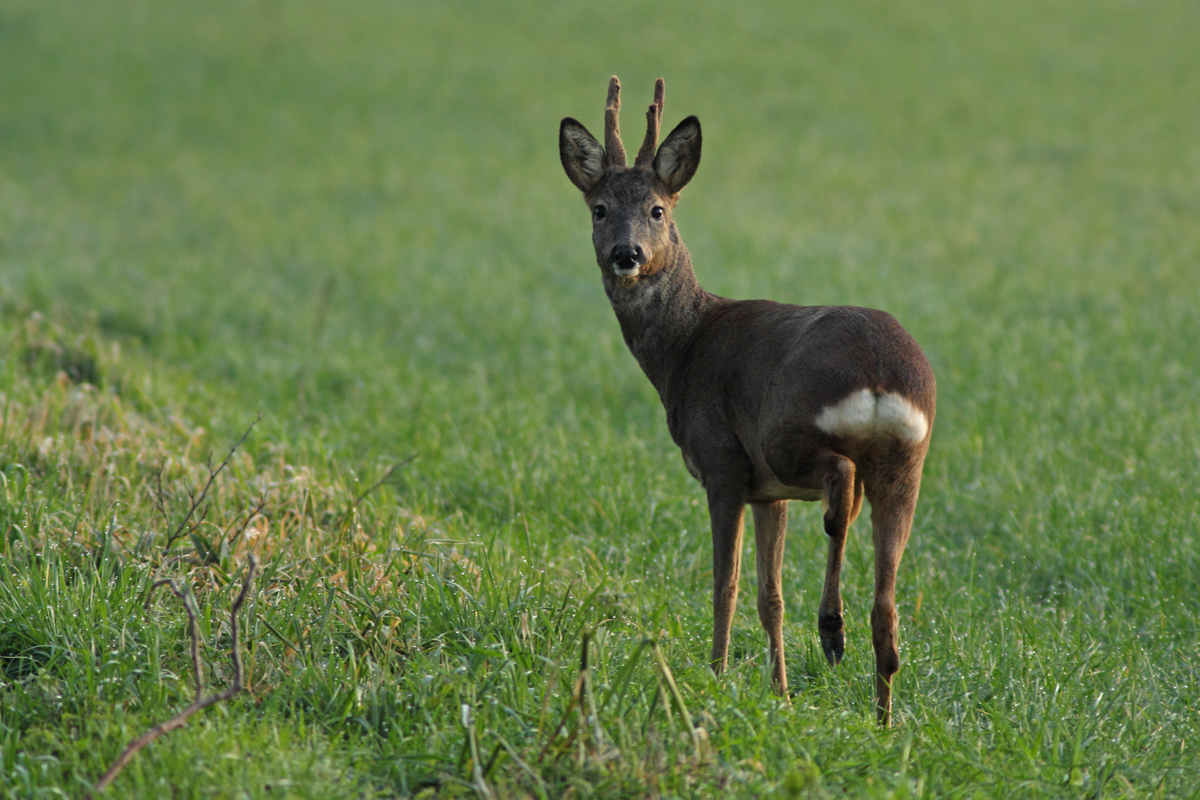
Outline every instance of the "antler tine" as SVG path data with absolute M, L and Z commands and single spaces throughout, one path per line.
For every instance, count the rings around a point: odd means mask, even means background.
M 655 96 L 654 103 L 650 105 L 647 111 L 647 129 L 645 138 L 635 160 L 635 167 L 647 167 L 652 164 L 656 153 L 662 118 L 665 92 L 665 84 L 663 78 L 658 78 L 655 84 Z
M 627 166 L 627 158 L 619 133 L 620 85 L 618 78 L 614 75 L 610 80 L 608 95 L 605 111 L 605 152 L 607 165 L 624 168 Z

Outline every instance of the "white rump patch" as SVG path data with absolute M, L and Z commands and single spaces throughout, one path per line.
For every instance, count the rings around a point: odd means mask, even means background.
M 868 388 L 852 393 L 836 404 L 823 409 L 815 420 L 816 427 L 828 434 L 855 438 L 876 439 L 888 434 L 903 441 L 915 443 L 924 440 L 930 424 L 924 414 L 903 397 L 895 393 L 887 392 L 877 394 Z

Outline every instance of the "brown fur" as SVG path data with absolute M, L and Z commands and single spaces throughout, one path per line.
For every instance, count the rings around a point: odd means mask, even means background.
M 892 679 L 899 667 L 894 596 L 896 571 L 910 530 L 935 412 L 935 375 L 918 345 L 890 314 L 858 307 L 800 307 L 763 300 L 737 301 L 710 294 L 700 286 L 671 214 L 680 192 L 698 168 L 702 138 L 697 118 L 687 117 L 654 152 L 663 100 L 661 79 L 649 113 L 646 139 L 632 169 L 613 162 L 580 122 L 566 117 L 560 128 L 560 155 L 565 169 L 593 212 L 593 239 L 604 288 L 617 316 L 625 341 L 664 402 L 670 433 L 682 451 L 686 466 L 707 490 L 714 549 L 714 625 L 712 667 L 719 673 L 726 667 L 730 627 L 737 596 L 745 504 L 753 507 L 759 579 L 758 612 L 770 643 L 773 685 L 783 695 L 788 689 L 782 637 L 782 558 L 788 499 L 823 500 L 830 553 L 817 621 L 821 642 L 830 664 L 840 662 L 845 644 L 840 574 L 848 526 L 859 513 L 864 493 L 871 504 L 876 566 L 874 605 L 871 614 L 877 676 L 877 708 L 881 723 L 890 723 Z M 921 441 L 907 441 L 898 435 L 829 433 L 817 426 L 817 415 L 865 388 L 875 400 L 893 394 L 924 415 L 928 426 Z M 617 130 L 606 114 L 606 143 Z M 620 84 L 610 82 L 610 110 Z

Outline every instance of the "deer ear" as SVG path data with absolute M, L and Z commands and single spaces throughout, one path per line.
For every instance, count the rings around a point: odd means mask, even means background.
M 696 172 L 700 161 L 702 137 L 699 121 L 696 116 L 689 116 L 674 129 L 659 148 L 653 162 L 653 169 L 660 179 L 671 192 L 678 192 L 689 182 Z
M 605 173 L 604 150 L 598 142 L 583 125 L 573 118 L 567 117 L 561 121 L 559 137 L 560 156 L 565 172 L 573 184 L 586 194 L 596 186 Z

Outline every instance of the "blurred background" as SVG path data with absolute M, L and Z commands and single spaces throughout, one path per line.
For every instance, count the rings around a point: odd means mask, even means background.
M 873 751 L 873 722 L 850 737 L 774 705 L 753 667 L 717 686 L 707 672 L 709 548 L 702 490 L 684 472 L 655 394 L 626 350 L 600 285 L 586 209 L 558 163 L 557 124 L 569 114 L 599 133 L 608 77 L 621 76 L 626 137 L 638 141 L 656 77 L 666 78 L 666 128 L 695 113 L 704 125 L 704 158 L 675 215 L 703 286 L 716 293 L 804 304 L 855 304 L 890 310 L 921 343 L 939 376 L 938 416 L 913 538 L 900 575 L 904 713 L 921 722 L 928 785 L 948 794 L 981 775 L 1016 792 L 1076 780 L 1081 755 L 1126 771 L 1131 795 L 1186 783 L 1186 740 L 1195 740 L 1200 490 L 1200 5 L 1194 2 L 906 0 L 607 3 L 218 0 L 207 2 L 0 0 L 0 334 L 5 400 L 0 476 L 30 488 L 19 514 L 50 508 L 43 531 L 99 531 L 119 514 L 133 537 L 162 527 L 144 489 L 162 452 L 221 453 L 263 412 L 243 452 L 259 467 L 285 461 L 362 519 L 363 547 L 426 535 L 486 544 L 480 612 L 416 611 L 416 657 L 443 681 L 430 690 L 386 642 L 360 657 L 380 666 L 380 719 L 427 691 L 446 701 L 436 753 L 416 715 L 410 740 L 369 740 L 392 756 L 463 766 L 457 702 L 475 702 L 476 640 L 452 649 L 471 624 L 512 636 L 508 586 L 538 583 L 549 606 L 615 633 L 602 665 L 619 665 L 638 636 L 661 636 L 690 700 L 703 695 L 718 715 L 758 704 L 757 733 L 715 738 L 724 759 L 762 758 L 773 780 L 795 761 L 792 751 L 761 754 L 782 719 L 797 738 L 825 730 L 856 758 Z M 865 514 L 847 551 L 848 685 L 824 667 L 811 635 L 825 548 L 816 506 L 794 506 L 786 571 L 793 680 L 829 716 L 851 707 L 870 719 L 866 622 L 871 566 Z M 92 435 L 62 411 L 78 383 L 95 383 L 111 417 L 140 414 L 168 432 L 101 496 L 28 432 L 41 426 L 72 448 Z M 280 660 L 276 701 L 289 715 L 335 647 L 317 643 L 312 662 Z M 735 661 L 750 665 L 762 647 L 752 601 L 742 603 L 735 629 Z M 331 517 L 309 502 L 308 483 L 286 502 L 319 550 Z M 329 731 L 368 713 L 337 695 L 354 682 L 330 679 Z M 570 664 L 578 643 L 555 623 L 543 657 Z M 895 741 L 886 780 L 906 781 L 910 748 Z M 413 452 L 419 455 L 360 507 L 360 493 Z M 400 590 L 368 598 L 410 622 Z M 546 750 L 529 731 L 512 735 L 529 759 Z M 526 718 L 546 708 L 518 675 Z M 28 380 L 22 370 L 53 352 L 47 373 Z M 577 606 L 576 579 L 605 593 Z M 433 571 L 404 591 L 442 591 Z M 316 616 L 305 588 L 293 614 Z M 331 570 L 314 558 L 312 584 Z

